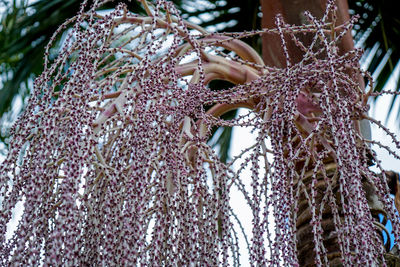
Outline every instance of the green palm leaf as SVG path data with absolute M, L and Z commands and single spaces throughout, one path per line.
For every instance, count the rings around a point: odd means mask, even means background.
M 356 43 L 366 51 L 369 55 L 370 61 L 366 63 L 366 69 L 376 77 L 374 87 L 375 91 L 381 91 L 386 84 L 396 65 L 400 59 L 400 22 L 395 6 L 397 2 L 389 0 L 376 1 L 370 0 L 362 0 L 360 1 L 349 1 L 350 8 L 354 14 L 359 14 L 360 18 L 359 22 L 355 27 L 356 33 L 354 37 Z M 395 95 L 392 100 L 387 119 L 393 110 L 393 107 L 398 99 Z M 400 91 L 400 82 L 399 79 L 393 89 Z M 396 117 L 400 118 L 400 112 Z

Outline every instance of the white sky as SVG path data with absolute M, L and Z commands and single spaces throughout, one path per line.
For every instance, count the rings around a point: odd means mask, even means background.
M 396 117 L 399 111 L 399 105 L 400 103 L 397 98 L 397 101 L 394 106 L 394 108 L 387 122 L 385 124 L 388 111 L 392 98 L 390 95 L 386 95 L 379 98 L 375 103 L 371 103 L 370 116 L 382 122 L 395 134 L 398 140 L 399 132 L 399 128 L 400 122 L 398 118 L 396 121 Z M 392 170 L 400 172 L 400 164 L 399 160 L 396 160 L 385 151 L 374 146 L 373 145 L 374 150 L 378 154 L 378 158 L 382 161 L 382 166 L 387 170 Z M 388 146 L 398 153 L 400 152 L 395 146 L 390 137 L 379 130 L 377 126 L 373 125 L 372 128 L 372 139 L 379 141 Z M 388 83 L 385 87 L 384 90 L 394 91 L 395 85 L 395 81 L 399 78 L 400 62 L 396 67 Z

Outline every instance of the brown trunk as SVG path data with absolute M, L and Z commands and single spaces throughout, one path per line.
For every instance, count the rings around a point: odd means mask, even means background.
M 289 24 L 297 25 L 308 24 L 307 20 L 303 15 L 305 11 L 309 11 L 317 18 L 321 18 L 324 13 L 327 0 L 261 0 L 262 11 L 263 15 L 262 20 L 262 28 L 276 28 L 275 21 L 275 16 L 278 14 L 282 14 L 284 21 Z M 281 46 L 281 42 L 279 36 L 275 35 L 263 35 L 263 58 L 266 65 L 277 67 L 285 67 L 285 60 Z M 344 23 L 350 19 L 348 11 L 348 5 L 346 0 L 337 0 L 338 9 L 337 20 L 336 24 L 339 25 Z M 287 41 L 291 63 L 298 63 L 303 57 L 303 53 L 293 42 L 288 39 Z M 339 48 L 342 53 L 348 52 L 354 48 L 354 44 L 350 31 L 344 37 L 339 45 Z M 306 45 L 311 43 L 313 35 L 303 35 L 302 40 Z

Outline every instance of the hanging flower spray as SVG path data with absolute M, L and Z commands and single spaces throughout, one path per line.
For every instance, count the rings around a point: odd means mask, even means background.
M 330 0 L 324 15 L 320 20 L 305 12 L 309 25 L 289 26 L 278 15 L 275 28 L 243 33 L 209 33 L 200 27 L 184 21 L 170 2 L 160 0 L 154 5 L 141 1 L 147 15 L 141 16 L 128 12 L 123 4 L 105 15 L 95 12 L 102 3 L 97 2 L 85 13 L 83 4 L 79 14 L 62 25 L 55 33 L 52 40 L 71 25 L 56 59 L 49 59 L 53 41 L 47 46 L 43 73 L 35 81 L 33 92 L 26 109 L 13 127 L 9 153 L 0 168 L 1 204 L 0 231 L 1 265 L 37 265 L 42 263 L 46 266 L 119 265 L 160 265 L 238 266 L 240 260 L 259 266 L 296 265 L 316 264 L 320 266 L 336 262 L 371 266 L 384 263 L 384 250 L 376 217 L 378 213 L 393 221 L 393 232 L 398 243 L 400 230 L 384 174 L 380 176 L 369 170 L 368 159 L 375 156 L 368 144 L 376 143 L 397 157 L 389 148 L 363 137 L 358 124 L 363 118 L 384 127 L 366 115 L 369 92 L 365 93 L 357 81 L 360 75 L 369 76 L 360 70 L 358 63 L 361 52 L 357 50 L 339 56 L 336 44 L 353 25 L 354 19 L 343 25 L 335 25 L 335 7 Z M 220 162 L 217 153 L 207 144 L 212 128 L 217 127 L 251 127 L 257 134 L 254 144 L 227 163 Z M 280 35 L 288 66 L 281 69 L 266 67 L 257 52 L 239 39 L 259 34 Z M 241 193 L 252 212 L 252 233 L 246 233 L 229 202 L 233 188 Z M 288 35 L 305 54 L 298 64 L 291 64 L 285 41 Z M 7 226 L 18 203 L 23 206 L 22 216 L 11 236 L 7 237 Z M 248 108 L 248 114 L 227 121 L 220 118 L 224 113 L 241 107 Z M 232 88 L 215 91 L 207 87 L 210 82 L 218 79 L 236 84 Z M 312 44 L 306 47 L 297 36 L 305 33 L 314 35 Z M 239 246 L 247 246 L 250 259 L 240 259 Z M 247 244 L 238 244 L 240 235 L 245 235 Z M 241 167 L 235 169 L 232 164 L 241 159 Z M 248 166 L 251 172 L 250 178 L 242 171 Z M 400 144 L 391 134 L 398 148 Z

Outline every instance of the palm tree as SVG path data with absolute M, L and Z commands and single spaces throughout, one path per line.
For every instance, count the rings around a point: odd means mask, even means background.
M 264 55 L 264 59 L 266 62 L 266 63 L 271 65 L 281 67 L 285 65 L 283 64 L 285 62 L 281 59 L 277 61 L 273 62 L 271 55 L 272 54 L 265 53 Z M 292 8 L 290 7 L 284 6 L 284 10 L 288 12 L 285 13 L 284 11 L 284 14 L 290 14 L 290 16 L 286 17 L 284 17 L 289 23 L 296 23 L 295 19 L 294 22 L 291 21 L 291 18 L 297 18 L 293 14 L 294 11 L 290 9 Z M 299 244 L 300 258 L 302 258 L 303 257 L 305 261 L 304 260 L 303 264 L 306 264 L 308 254 L 309 256 L 310 247 L 306 247 L 305 250 L 306 255 L 304 256 L 302 256 L 303 251 L 302 253 L 303 245 L 301 244 Z M 348 51 L 349 47 L 346 47 L 345 41 L 351 40 L 349 35 L 347 35 L 344 40 L 342 49 L 343 51 L 343 53 L 347 51 Z M 225 137 L 225 144 L 227 143 L 226 140 L 227 137 L 229 140 L 229 136 L 230 134 L 229 133 L 224 136 L 225 135 L 220 135 L 223 137 L 219 139 L 221 143 L 224 139 L 222 138 Z M 275 10 L 272 8 L 267 8 L 265 12 L 264 10 L 264 14 L 268 14 L 268 11 L 273 13 L 274 15 Z M 289 49 L 289 53 L 296 53 L 296 51 L 294 50 Z M 337 250 L 337 248 L 328 248 L 328 250 L 335 251 L 335 249 Z M 348 9 L 345 9 L 339 8 L 339 11 L 346 11 Z M 274 44 L 271 42 L 270 43 L 266 45 L 269 45 L 273 47 Z M 291 58 L 295 60 L 296 60 L 296 56 L 290 55 L 292 56 Z M 307 42 L 307 35 L 305 38 L 305 41 L 303 40 L 306 44 Z M 271 17 L 269 16 L 265 16 L 263 17 L 267 19 Z M 339 15 L 339 22 L 342 18 L 341 15 L 340 17 Z M 315 14 L 318 14 L 318 12 L 322 12 L 317 10 Z M 267 47 L 263 49 L 267 49 L 264 51 L 268 51 L 268 47 Z M 275 46 L 274 50 L 275 52 L 277 48 Z M 316 5 L 311 5 L 314 7 L 316 7 Z M 301 213 L 303 211 L 305 211 L 300 209 Z M 299 217 L 301 215 L 300 211 L 299 213 Z M 279 4 L 278 2 L 274 2 L 274 3 Z M 307 219 L 302 219 L 305 220 L 307 223 Z M 295 10 L 297 13 L 299 10 Z M 343 16 L 345 17 L 345 12 Z M 288 47 L 290 48 L 290 44 Z M 227 149 L 224 153 L 226 153 Z M 305 197 L 305 194 L 304 196 L 301 197 Z M 339 7 L 341 7 L 340 4 Z M 329 247 L 328 244 L 327 247 Z M 341 14 L 340 12 L 338 13 Z M 270 39 L 268 40 L 271 41 Z M 296 62 L 291 62 L 294 63 Z

